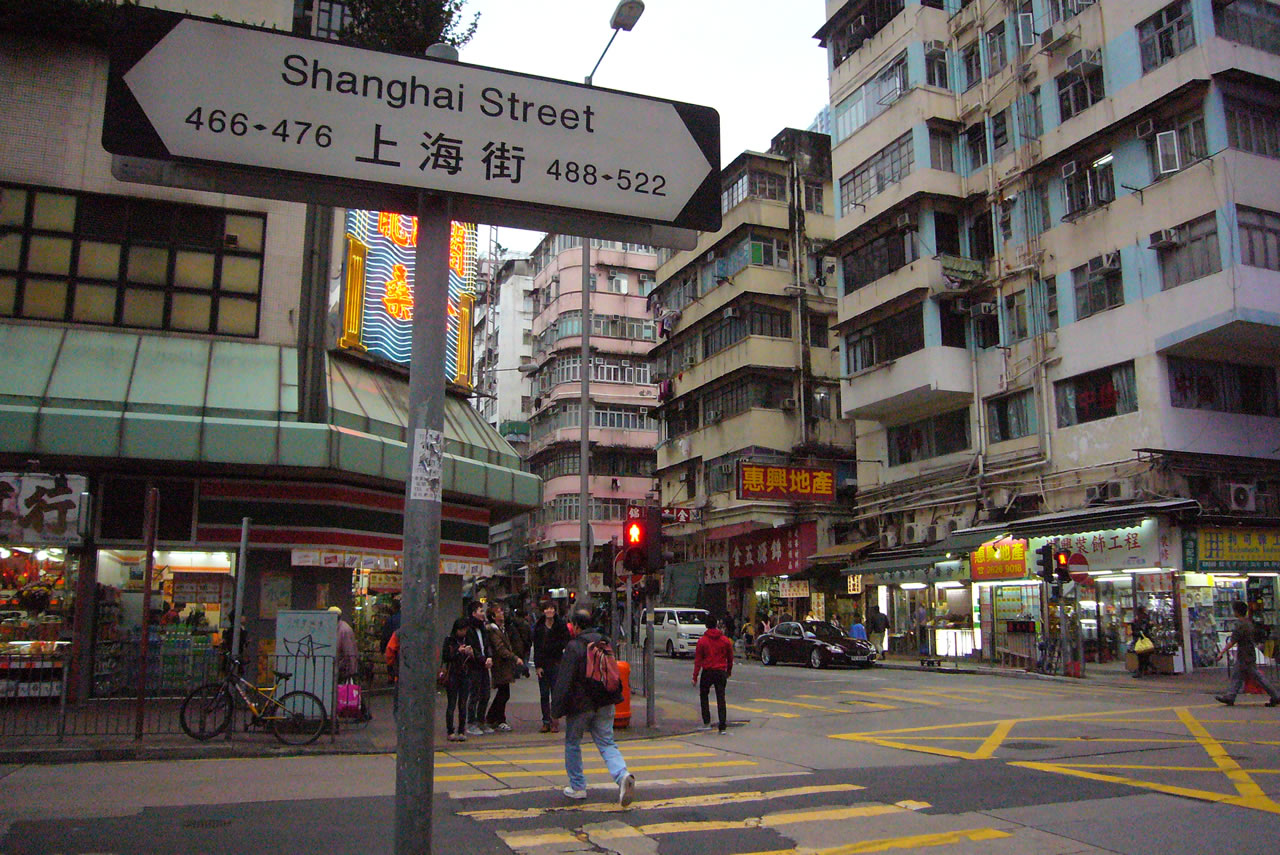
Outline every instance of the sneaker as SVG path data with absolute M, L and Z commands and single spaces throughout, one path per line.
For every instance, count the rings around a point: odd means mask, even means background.
M 552 721 L 550 728 L 550 732 L 555 733 L 559 733 L 559 728 L 558 721 Z
M 512 727 L 507 723 L 503 722 L 496 726 L 496 730 L 502 732 L 512 732 Z
M 476 736 L 483 735 L 483 730 L 479 726 L 472 724 L 474 725 L 468 725 L 465 730 L 465 733 L 469 735 Z
M 481 729 L 484 734 L 491 734 L 495 732 L 495 730 L 491 725 L 486 724 L 481 726 Z
M 634 798 L 635 780 L 634 775 L 628 774 L 619 782 L 619 805 L 624 808 L 628 807 L 632 802 Z
M 566 797 L 577 800 L 581 800 L 586 799 L 587 793 L 585 789 L 581 790 L 574 789 L 570 786 L 568 786 L 563 789 L 563 793 Z
M 546 733 L 551 732 L 551 727 L 550 723 L 544 722 L 541 727 L 539 731 L 541 733 Z
M 463 733 L 457 733 L 456 736 L 456 741 L 461 742 L 467 742 L 467 736 Z
M 728 734 L 727 728 L 719 728 L 718 730 L 718 734 L 722 736 Z
M 456 741 L 456 735 L 453 733 L 448 733 L 446 738 L 448 742 L 452 742 Z
M 697 729 L 699 731 L 710 731 L 712 726 L 708 723 L 705 723 L 698 726 Z
M 1234 706 L 1234 699 L 1223 695 L 1217 695 L 1213 697 L 1217 701 L 1227 706 Z

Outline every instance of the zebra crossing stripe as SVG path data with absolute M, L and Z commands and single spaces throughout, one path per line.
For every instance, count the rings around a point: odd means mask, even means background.
M 766 852 L 744 853 L 742 855 L 857 855 L 898 850 L 914 850 L 927 847 L 956 844 L 965 841 L 978 842 L 1012 837 L 1010 833 L 991 828 L 964 830 L 868 840 L 824 849 L 796 849 L 774 850 Z
M 722 792 L 633 802 L 630 811 L 698 807 L 711 807 L 723 804 L 859 791 L 866 787 L 852 784 L 839 784 L 798 787 L 769 791 Z M 622 808 L 613 803 L 588 803 L 538 808 L 493 809 L 458 812 L 458 815 L 480 821 L 527 819 L 553 813 L 603 813 L 622 812 Z

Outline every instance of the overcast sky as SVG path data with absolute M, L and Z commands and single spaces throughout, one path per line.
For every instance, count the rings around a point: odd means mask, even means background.
M 824 22 L 824 0 L 645 0 L 645 12 L 631 32 L 620 32 L 596 74 L 593 83 L 603 87 L 710 106 L 720 111 L 722 165 L 746 150 L 764 150 L 782 127 L 807 128 L 827 101 L 826 55 L 812 36 Z M 461 61 L 519 72 L 581 82 L 592 68 L 611 36 L 609 21 L 618 0 L 466 0 L 465 13 L 481 12 L 477 36 L 459 52 Z M 502 228 L 497 239 L 506 248 L 527 252 L 535 246 L 541 235 Z

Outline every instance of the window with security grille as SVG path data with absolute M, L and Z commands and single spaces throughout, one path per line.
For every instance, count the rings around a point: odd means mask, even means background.
M 988 442 L 995 443 L 1016 439 L 1033 434 L 1037 428 L 1034 389 L 1028 388 L 1016 392 L 987 399 L 986 404 L 987 410 Z
M 1104 74 L 1100 68 L 1083 75 L 1076 71 L 1068 71 L 1056 78 L 1059 96 L 1060 118 L 1064 122 L 1082 112 L 1105 98 Z
M 1266 0 L 1235 0 L 1232 3 L 1214 3 L 1215 31 L 1223 38 L 1276 55 L 1280 55 L 1280 5 Z
M 969 412 L 966 408 L 901 425 L 888 427 L 887 433 L 890 467 L 963 451 L 970 448 Z
M 863 202 L 905 178 L 914 169 L 913 131 L 909 131 L 848 173 L 840 181 L 840 196 L 841 216 L 849 215 L 855 205 Z
M 703 352 L 708 357 L 735 344 L 749 336 L 764 336 L 791 339 L 791 315 L 789 311 L 756 304 L 746 304 L 726 310 L 736 313 L 710 325 L 702 334 Z
M 1190 0 L 1178 0 L 1141 22 L 1137 26 L 1143 72 L 1148 72 L 1162 65 L 1195 45 L 1195 37 Z
M 1237 214 L 1241 260 L 1244 265 L 1280 271 L 1280 215 L 1274 212 L 1241 206 L 1237 206 Z
M 1163 289 L 1167 290 L 1217 272 L 1222 269 L 1218 237 L 1216 213 L 1211 213 L 1177 227 L 1177 239 L 1173 245 L 1157 249 L 1161 272 Z
M 1058 427 L 1062 428 L 1138 411 L 1138 399 L 1133 361 L 1082 374 L 1055 383 L 1055 393 Z
M 1010 141 L 1009 124 L 1009 109 L 1007 108 L 995 114 L 991 118 L 993 160 L 998 161 L 1007 153 Z
M 1092 260 L 1090 264 L 1082 265 L 1072 270 L 1076 307 L 1076 319 L 1080 320 L 1124 304 L 1122 271 L 1118 266 L 1114 269 L 1101 268 L 1100 264 L 1106 257 L 1100 256 Z
M 1280 158 L 1280 116 L 1276 109 L 1259 104 L 1252 104 L 1229 98 L 1225 103 L 1228 144 L 1231 148 L 1273 158 Z
M 881 363 L 908 355 L 924 348 L 923 306 L 918 304 L 890 317 L 851 331 L 845 337 L 846 373 L 852 374 Z
M 919 257 L 915 239 L 916 232 L 892 230 L 846 253 L 841 260 L 843 274 L 842 279 L 845 294 L 851 293 L 905 266 Z
M 1274 417 L 1280 414 L 1277 408 L 1277 369 L 1273 366 L 1240 364 L 1169 356 L 1168 367 L 1171 405 L 1175 407 Z

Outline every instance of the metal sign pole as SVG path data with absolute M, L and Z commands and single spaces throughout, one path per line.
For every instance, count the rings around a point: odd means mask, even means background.
M 240 544 L 237 563 L 237 569 L 234 602 L 232 610 L 232 625 L 229 629 L 232 641 L 230 649 L 233 657 L 239 658 L 241 649 L 242 637 L 241 625 L 244 618 L 244 595 L 247 572 L 247 554 L 251 521 L 251 517 L 243 517 Z
M 447 318 L 448 270 L 452 205 L 449 198 L 418 194 L 418 240 L 416 245 L 412 345 L 409 385 L 409 471 L 406 486 L 404 518 L 401 644 L 398 689 L 395 830 L 396 855 L 431 855 L 432 830 L 435 705 L 435 675 L 437 667 L 436 623 L 439 587 L 445 390 L 442 374 L 445 361 L 445 337 L 442 330 Z

